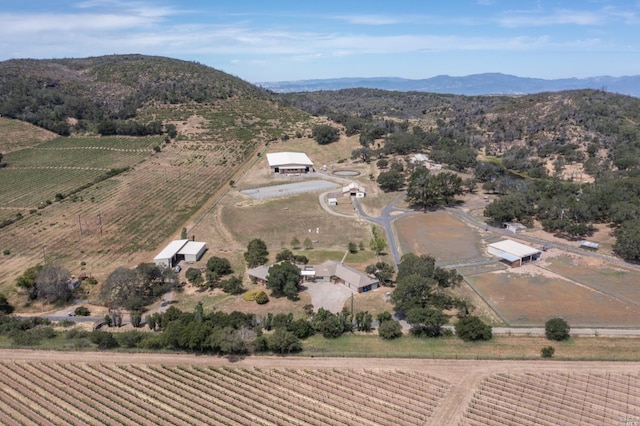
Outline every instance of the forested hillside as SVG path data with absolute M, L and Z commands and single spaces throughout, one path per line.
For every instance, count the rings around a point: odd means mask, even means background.
M 391 156 L 405 156 L 418 152 L 427 153 L 432 160 L 457 171 L 473 172 L 473 179 L 465 184 L 472 191 L 480 183 L 484 190 L 500 196 L 485 209 L 485 216 L 494 224 L 515 220 L 531 226 L 537 220 L 548 231 L 569 239 L 585 238 L 593 232 L 597 224 L 610 225 L 617 240 L 614 250 L 628 260 L 640 260 L 640 109 L 640 99 L 594 90 L 571 91 L 521 96 L 476 96 L 472 97 L 411 92 L 405 93 L 366 89 L 349 89 L 340 91 L 281 94 L 282 101 L 316 115 L 325 115 L 342 124 L 347 134 L 359 134 L 362 147 L 353 152 L 353 157 L 369 162 Z M 404 177 L 393 168 L 378 178 L 379 184 L 386 189 L 398 189 L 406 181 L 412 194 L 413 170 L 404 170 Z
M 237 78 L 207 66 L 168 58 L 137 55 L 113 55 L 81 59 L 25 60 L 12 60 L 0 62 L 0 115 L 23 120 L 63 135 L 76 131 L 95 130 L 99 125 L 107 123 L 121 128 L 120 134 L 156 134 L 162 132 L 161 124 L 147 128 L 122 124 L 126 120 L 136 119 L 140 108 L 154 104 L 206 103 L 234 97 L 265 100 L 271 98 L 267 92 Z M 139 124 L 149 126 L 148 122 Z

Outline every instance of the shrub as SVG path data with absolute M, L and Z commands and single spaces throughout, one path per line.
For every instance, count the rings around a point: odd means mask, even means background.
M 256 294 L 255 299 L 256 303 L 261 305 L 265 304 L 269 302 L 269 298 L 265 292 L 264 291 L 260 291 Z
M 3 251 L 3 255 L 9 255 L 11 254 L 11 250 L 9 249 L 4 249 Z
M 90 338 L 91 342 L 97 345 L 99 349 L 108 349 L 113 348 L 118 346 L 119 344 L 115 337 L 114 337 L 112 333 L 98 330 L 97 330 L 90 333 Z
M 90 312 L 88 308 L 84 306 L 78 306 L 74 311 L 74 315 L 79 316 L 90 316 Z
M 0 313 L 9 314 L 13 313 L 14 309 L 14 308 L 9 302 L 4 294 L 0 294 Z
M 403 335 L 401 326 L 399 322 L 395 320 L 386 320 L 380 324 L 378 329 L 378 333 L 380 337 L 386 340 L 392 340 L 400 337 Z
M 554 347 L 550 346 L 546 346 L 541 349 L 541 357 L 546 358 L 552 358 L 554 354 L 555 350 Z
M 568 339 L 570 336 L 570 326 L 564 319 L 560 318 L 552 318 L 545 323 L 545 334 L 547 339 L 551 340 L 560 341 Z
M 75 322 L 68 319 L 64 319 L 60 321 L 58 321 L 57 325 L 65 328 L 70 327 L 75 325 Z
M 492 331 L 491 326 L 484 324 L 480 318 L 476 316 L 468 316 L 470 317 L 461 318 L 455 325 L 455 331 L 457 336 L 466 341 L 489 340 L 492 338 Z
M 255 301 L 257 296 L 260 292 L 264 293 L 264 291 L 257 289 L 253 290 L 250 290 L 243 294 L 242 298 L 246 301 Z

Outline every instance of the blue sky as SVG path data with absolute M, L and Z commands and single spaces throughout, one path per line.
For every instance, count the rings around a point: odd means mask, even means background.
M 322 78 L 390 76 L 409 78 L 427 78 L 443 74 L 459 76 L 488 72 L 498 72 L 526 77 L 549 78 L 640 75 L 640 0 L 531 1 L 527 0 L 373 0 L 273 1 L 251 0 L 222 1 L 136 0 L 4 0 L 0 11 L 0 59 L 80 57 L 127 53 L 158 55 L 200 62 L 252 82 Z

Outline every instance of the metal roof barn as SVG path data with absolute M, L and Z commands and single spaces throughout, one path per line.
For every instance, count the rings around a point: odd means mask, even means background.
M 275 173 L 306 173 L 313 169 L 313 163 L 305 153 L 297 152 L 279 152 L 277 153 L 270 153 L 266 154 L 268 163 L 271 170 Z
M 541 250 L 507 239 L 488 245 L 488 251 L 489 253 L 502 259 L 514 266 L 519 266 L 526 262 L 534 261 L 539 259 L 541 255 Z
M 200 258 L 206 249 L 206 243 L 202 242 L 189 241 L 179 250 L 178 255 L 183 255 L 186 262 L 195 262 L 200 259 Z
M 177 260 L 177 256 L 179 251 L 185 246 L 189 240 L 185 239 L 181 240 L 175 240 L 169 243 L 154 259 L 154 263 L 158 266 L 173 267 Z

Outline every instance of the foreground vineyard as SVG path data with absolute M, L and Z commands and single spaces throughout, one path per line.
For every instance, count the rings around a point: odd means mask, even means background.
M 640 416 L 640 374 L 594 374 L 590 373 L 570 374 L 557 374 L 521 373 L 519 374 L 501 374 L 486 378 L 478 388 L 465 414 L 462 425 L 501 425 L 505 424 L 524 425 L 595 425 L 636 424 Z
M 250 357 L 229 362 L 225 358 L 162 354 L 67 353 L 28 351 L 0 351 L 0 424 L 7 425 L 402 425 L 598 425 L 636 424 L 640 419 L 640 366 L 635 363 L 480 361 L 280 357 Z
M 1 363 L 0 368 L 0 424 L 75 425 L 125 424 L 172 425 L 197 424 L 232 425 L 345 425 L 372 425 L 425 424 L 450 385 L 445 381 L 423 373 L 403 371 L 272 369 L 190 366 L 47 363 Z

